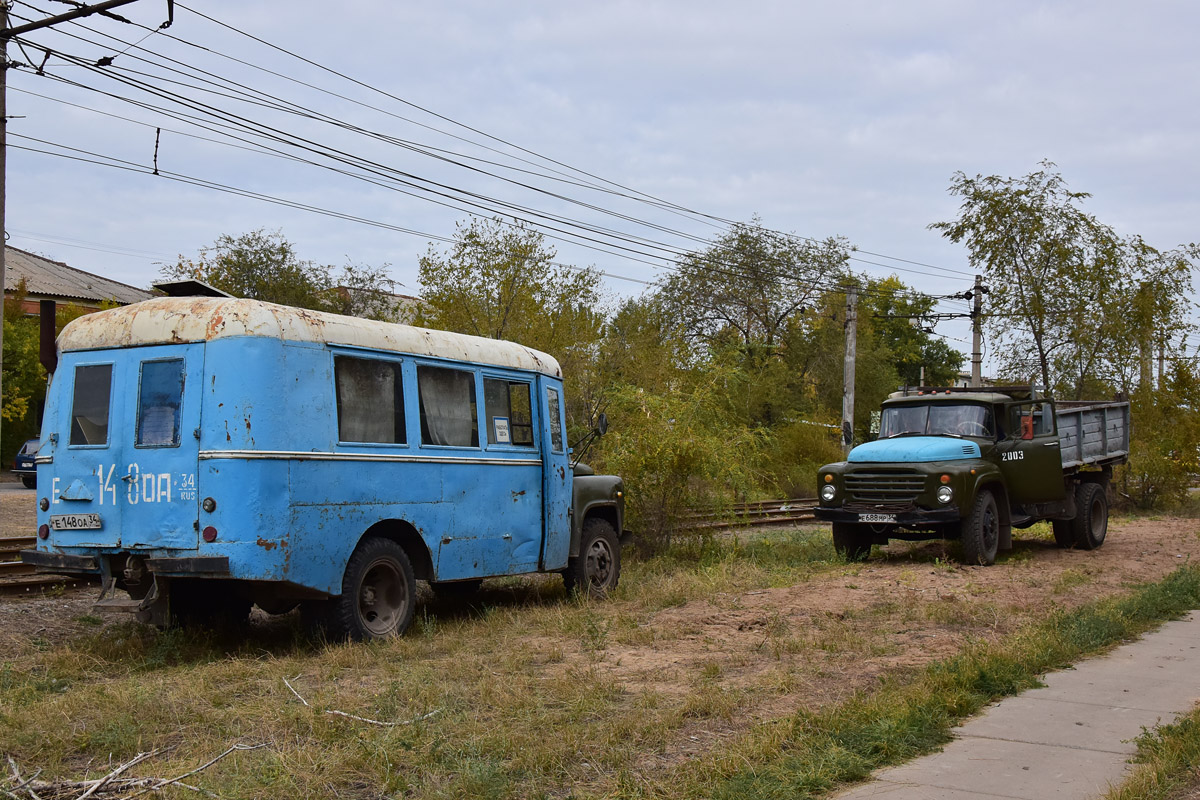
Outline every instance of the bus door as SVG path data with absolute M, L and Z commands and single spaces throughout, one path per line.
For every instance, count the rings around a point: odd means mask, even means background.
M 544 382 L 541 397 L 541 434 L 544 457 L 544 517 L 545 533 L 541 569 L 552 570 L 565 567 L 568 561 L 571 533 L 572 476 L 565 432 L 565 416 L 560 385 Z
M 199 430 L 203 344 L 126 349 L 85 354 L 72 365 L 72 388 L 61 397 L 50 501 L 50 524 L 56 531 L 56 543 L 65 546 L 196 549 L 198 543 L 196 481 L 198 442 L 194 432 Z
M 171 345 L 126 351 L 139 357 L 127 364 L 125 421 L 118 446 L 122 457 L 117 461 L 113 481 L 123 513 L 122 546 L 128 548 L 197 549 L 199 537 L 198 525 L 197 468 L 204 344 Z

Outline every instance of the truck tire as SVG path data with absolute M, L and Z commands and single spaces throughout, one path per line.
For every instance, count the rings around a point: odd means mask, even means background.
M 1092 550 L 1101 546 L 1106 538 L 1108 515 L 1107 499 L 1104 484 L 1088 482 L 1079 484 L 1076 489 L 1076 500 L 1077 514 L 1072 523 L 1075 547 L 1084 550 Z
M 851 562 L 858 562 L 865 561 L 869 556 L 871 548 L 871 538 L 868 531 L 861 526 L 851 523 L 832 522 L 832 537 L 835 550 L 838 555 Z
M 971 514 L 963 523 L 961 536 L 962 546 L 966 563 L 985 566 L 993 564 L 998 549 L 1000 534 L 1000 519 L 997 505 L 992 492 L 981 488 L 973 504 Z
M 347 562 L 343 578 L 341 595 L 328 599 L 322 608 L 309 607 L 320 612 L 318 622 L 332 639 L 368 640 L 402 635 L 410 625 L 415 609 L 416 583 L 410 560 L 402 548 L 392 540 L 380 537 L 370 537 L 361 542 Z
M 569 559 L 568 566 L 562 573 L 567 594 L 578 591 L 595 598 L 603 598 L 618 585 L 620 573 L 620 545 L 615 531 L 610 523 L 603 518 L 591 517 L 585 521 L 581 537 L 579 556 Z

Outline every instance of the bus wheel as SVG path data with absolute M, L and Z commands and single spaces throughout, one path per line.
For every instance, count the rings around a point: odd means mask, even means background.
M 1105 488 L 1101 483 L 1080 483 L 1076 491 L 1077 516 L 1072 522 L 1074 530 L 1074 544 L 1078 549 L 1091 550 L 1100 547 L 1104 542 L 1107 530 L 1108 510 Z
M 411 622 L 414 612 L 416 583 L 410 559 L 399 545 L 388 539 L 373 537 L 362 542 L 347 562 L 340 596 L 330 599 L 325 621 L 327 632 L 335 638 L 348 637 L 355 640 L 374 639 L 403 634 Z
M 603 598 L 618 585 L 620 570 L 620 546 L 615 532 L 611 524 L 602 518 L 592 517 L 585 521 L 581 537 L 579 557 L 569 559 L 568 567 L 563 572 L 564 585 L 569 595 L 572 591 L 585 592 L 594 598 Z
M 856 524 L 833 522 L 832 527 L 832 537 L 835 550 L 838 555 L 851 562 L 865 561 L 869 556 L 871 548 L 871 538 L 867 535 L 868 531 Z
M 993 495 L 989 490 L 981 489 L 976 497 L 970 516 L 963 522 L 961 538 L 966 563 L 986 566 L 993 564 L 997 553 L 1000 534 L 1000 519 L 998 509 Z

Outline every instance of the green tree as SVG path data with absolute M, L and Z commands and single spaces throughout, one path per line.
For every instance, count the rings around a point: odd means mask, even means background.
M 330 291 L 334 285 L 329 268 L 299 259 L 292 244 L 278 231 L 272 232 L 259 229 L 235 237 L 224 233 L 212 245 L 201 249 L 198 258 L 192 261 L 181 256 L 175 265 L 164 265 L 161 271 L 165 277 L 173 279 L 194 278 L 205 282 L 234 296 L 317 310 L 327 310 L 330 305 Z
M 1180 313 L 1190 284 L 1190 269 L 1198 254 L 1194 245 L 1160 253 L 1137 238 L 1121 239 L 1113 230 L 1079 207 L 1090 195 L 1070 190 L 1051 162 L 1042 162 L 1041 169 L 1020 178 L 954 174 L 949 192 L 962 198 L 958 219 L 929 226 L 953 241 L 966 243 L 972 265 L 984 274 L 990 289 L 985 322 L 1006 375 L 1023 379 L 1036 373 L 1045 387 L 1061 396 L 1081 396 L 1120 372 L 1129 347 L 1143 347 L 1146 329 L 1174 335 L 1187 328 Z M 1137 299 L 1138 313 L 1130 313 Z
M 860 319 L 869 316 L 880 345 L 889 349 L 900 383 L 912 386 L 921 385 L 923 369 L 925 386 L 951 386 L 965 362 L 965 355 L 947 344 L 945 340 L 932 336 L 913 323 L 920 317 L 933 313 L 936 302 L 932 297 L 909 290 L 895 275 L 884 279 L 867 281 L 860 303 Z
M 597 349 L 604 320 L 599 273 L 590 268 L 578 269 L 555 263 L 556 253 L 537 231 L 496 218 L 476 219 L 458 226 L 454 241 L 445 253 L 432 246 L 418 263 L 422 302 L 417 318 L 417 324 L 484 337 L 514 341 L 556 356 L 573 388 L 568 399 L 569 424 L 575 435 L 589 424 L 601 402 L 594 377 Z
M 757 217 L 748 224 L 740 223 L 714 241 L 707 249 L 682 256 L 672 274 L 661 283 L 661 301 L 691 339 L 708 346 L 732 341 L 745 349 L 748 355 L 770 354 L 779 343 L 790 322 L 824 287 L 835 284 L 845 269 L 849 251 L 845 241 L 834 237 L 820 241 L 778 234 L 762 228 Z

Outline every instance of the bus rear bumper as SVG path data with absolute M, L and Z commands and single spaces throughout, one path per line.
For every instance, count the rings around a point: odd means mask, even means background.
M 229 558 L 224 556 L 199 556 L 195 557 L 162 557 L 145 559 L 146 570 L 157 575 L 181 577 L 186 576 L 201 576 L 226 577 L 230 575 Z M 23 563 L 33 565 L 40 571 L 73 574 L 100 574 L 102 570 L 98 558 L 90 555 L 81 555 L 32 550 L 23 550 L 20 555 Z

